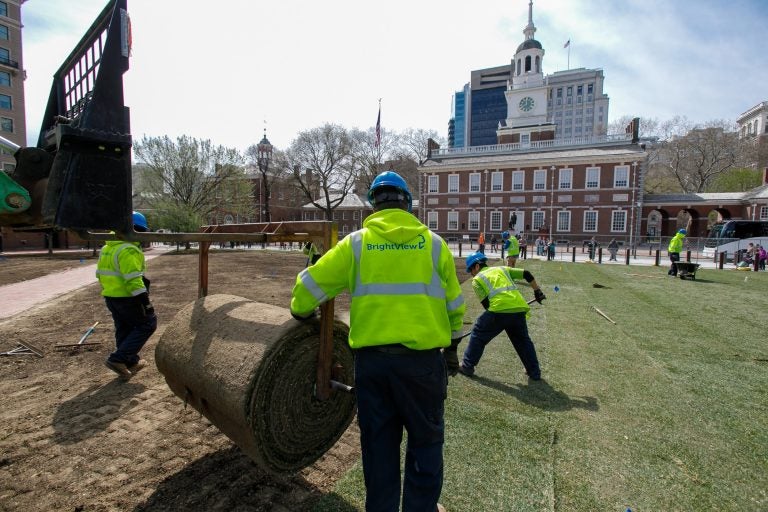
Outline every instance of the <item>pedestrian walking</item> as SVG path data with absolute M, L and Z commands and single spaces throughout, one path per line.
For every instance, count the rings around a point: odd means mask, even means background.
M 617 258 L 616 258 L 619 247 L 618 243 L 614 237 L 609 243 L 608 246 L 608 250 L 610 255 L 609 260 L 610 261 L 617 261 Z
M 150 281 L 145 276 L 146 265 L 143 252 L 139 242 L 107 241 L 100 253 L 96 273 L 106 305 L 113 318 L 115 329 L 116 350 L 109 355 L 105 362 L 107 367 L 118 375 L 121 380 L 128 381 L 147 364 L 138 354 L 157 327 L 157 318 L 149 297 Z M 133 212 L 132 218 L 134 230 L 142 232 L 149 230 L 145 216 L 138 212 Z

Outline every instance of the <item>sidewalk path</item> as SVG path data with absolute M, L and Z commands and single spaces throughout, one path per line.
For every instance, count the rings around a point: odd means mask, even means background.
M 77 289 L 96 283 L 96 263 L 48 275 L 0 287 L 0 321 Z M 144 259 L 149 260 L 165 252 L 163 247 L 155 247 L 146 255 Z

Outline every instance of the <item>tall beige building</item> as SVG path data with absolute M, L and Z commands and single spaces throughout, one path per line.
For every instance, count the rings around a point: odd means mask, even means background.
M 22 62 L 21 5 L 24 0 L 1 0 L 0 5 L 0 136 L 5 138 L 21 146 L 26 146 L 26 134 L 24 88 L 24 82 L 25 74 Z M 0 165 L 4 171 L 11 171 L 16 164 L 12 154 L 4 150 L 0 152 Z

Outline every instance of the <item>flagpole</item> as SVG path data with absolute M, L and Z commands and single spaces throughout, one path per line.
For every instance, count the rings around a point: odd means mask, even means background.
M 378 173 L 381 166 L 381 126 L 380 122 L 381 114 L 381 104 L 382 98 L 378 98 L 379 107 L 378 110 L 378 115 L 376 129 L 376 140 L 377 158 L 377 162 L 376 173 Z
M 568 71 L 570 68 L 570 56 L 571 46 L 570 41 L 569 39 L 568 52 L 567 65 Z

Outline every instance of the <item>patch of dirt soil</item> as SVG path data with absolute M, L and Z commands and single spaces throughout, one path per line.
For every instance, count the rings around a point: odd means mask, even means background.
M 310 510 L 321 496 L 330 492 L 337 480 L 360 458 L 356 421 L 324 457 L 292 477 L 273 477 L 259 468 L 213 425 L 173 394 L 154 366 L 154 348 L 168 321 L 185 305 L 197 299 L 197 253 L 167 253 L 149 261 L 147 275 L 152 281 L 151 295 L 159 318 L 158 330 L 141 352 L 149 366 L 126 384 L 118 381 L 102 363 L 114 346 L 112 322 L 96 283 L 0 322 L 0 352 L 15 348 L 18 342 L 28 342 L 43 350 L 46 357 L 20 356 L 0 357 L 0 511 L 102 511 L 231 510 L 298 512 Z M 292 251 L 228 251 L 212 252 L 209 261 L 209 294 L 228 293 L 287 308 L 296 275 L 305 266 L 306 256 Z M 0 263 L 0 285 L 21 281 L 96 262 L 88 255 L 58 255 L 51 257 L 8 257 Z M 55 344 L 76 343 L 91 324 L 101 322 L 87 342 L 102 343 L 88 349 L 55 351 Z M 333 510 L 345 512 L 357 509 L 334 495 Z M 344 294 L 336 299 L 336 311 L 349 311 L 349 296 Z M 461 259 L 455 259 L 460 281 L 468 279 Z
M 19 341 L 33 344 L 45 352 L 45 357 L 17 356 L 0 358 L 0 510 L 18 511 L 239 510 L 292 512 L 309 510 L 360 457 L 356 422 L 322 459 L 294 476 L 281 478 L 266 474 L 210 423 L 171 392 L 154 366 L 154 348 L 168 321 L 185 305 L 196 299 L 198 255 L 168 253 L 149 261 L 147 276 L 152 280 L 151 296 L 159 318 L 159 329 L 141 352 L 149 366 L 129 382 L 121 382 L 102 364 L 114 345 L 112 321 L 95 283 L 0 323 L 0 352 L 14 348 Z M 296 275 L 304 266 L 307 258 L 295 251 L 224 251 L 212 253 L 209 262 L 209 294 L 228 293 L 287 308 Z M 22 276 L 28 263 L 39 275 L 59 270 L 73 261 L 8 258 Z M 89 349 L 57 351 L 54 344 L 76 343 L 91 324 L 101 322 L 88 341 L 102 343 Z M 348 310 L 348 296 L 340 296 L 335 303 L 338 311 Z M 335 510 L 356 510 L 347 503 L 339 502 Z

